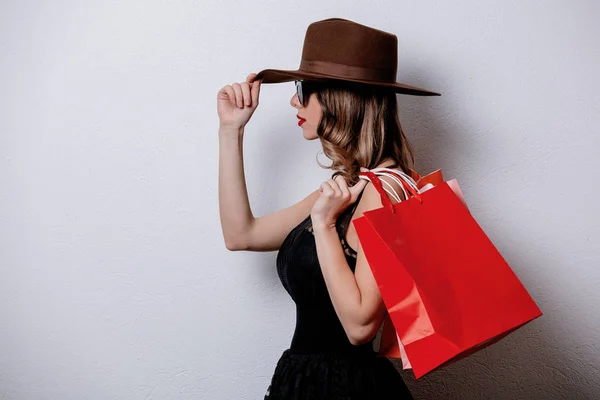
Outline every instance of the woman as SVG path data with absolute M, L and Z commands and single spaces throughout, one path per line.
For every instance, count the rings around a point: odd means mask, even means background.
M 265 70 L 248 76 L 245 82 L 225 86 L 218 92 L 218 114 L 220 119 L 219 198 L 221 223 L 227 248 L 231 250 L 262 251 L 278 251 L 277 267 L 280 280 L 297 305 L 297 323 L 290 347 L 284 351 L 275 368 L 265 399 L 413 399 L 401 376 L 388 358 L 378 356 L 372 345 L 387 312 L 351 221 L 369 210 L 382 207 L 381 195 L 367 178 L 360 179 L 359 172 L 369 170 L 382 174 L 380 178 L 393 204 L 404 198 L 400 184 L 384 171 L 389 167 L 407 174 L 414 164 L 412 149 L 402 131 L 397 112 L 396 93 L 416 95 L 440 95 L 434 92 L 396 82 L 397 38 L 391 34 L 340 18 L 332 18 L 310 24 L 306 34 L 300 70 Z M 304 138 L 308 140 L 320 139 L 324 152 L 332 162 L 333 176 L 296 205 L 256 219 L 250 210 L 243 171 L 242 143 L 244 128 L 258 105 L 261 84 L 293 81 L 297 90 L 289 103 L 296 109 Z

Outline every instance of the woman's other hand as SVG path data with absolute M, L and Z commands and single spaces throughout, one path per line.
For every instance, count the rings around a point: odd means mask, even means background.
M 362 179 L 352 187 L 349 187 L 345 179 L 342 175 L 338 175 L 335 179 L 330 179 L 322 183 L 320 187 L 321 194 L 312 207 L 311 214 L 312 225 L 315 229 L 323 227 L 334 227 L 338 217 L 346 208 L 355 202 L 359 194 L 365 187 L 368 181 Z M 368 170 L 361 167 L 361 173 Z
M 246 125 L 257 107 L 259 102 L 260 87 L 262 80 L 255 80 L 257 73 L 250 73 L 244 82 L 227 85 L 220 89 L 217 96 L 217 108 L 221 127 L 243 128 Z

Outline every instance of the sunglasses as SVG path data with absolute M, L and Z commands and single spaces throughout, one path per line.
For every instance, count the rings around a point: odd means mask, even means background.
M 311 93 L 313 93 L 317 91 L 321 85 L 313 81 L 295 80 L 296 91 L 298 96 L 299 100 L 303 107 L 306 107 Z

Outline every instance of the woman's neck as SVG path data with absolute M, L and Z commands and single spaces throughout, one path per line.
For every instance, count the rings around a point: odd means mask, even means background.
M 397 163 L 393 160 L 384 160 L 376 167 L 374 168 L 389 168 L 391 169 L 397 167 Z

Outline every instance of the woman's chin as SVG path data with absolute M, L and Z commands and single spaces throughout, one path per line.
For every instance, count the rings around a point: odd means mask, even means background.
M 306 129 L 303 129 L 303 137 L 307 140 L 314 140 L 318 138 L 318 135 L 315 135 L 317 134 Z

